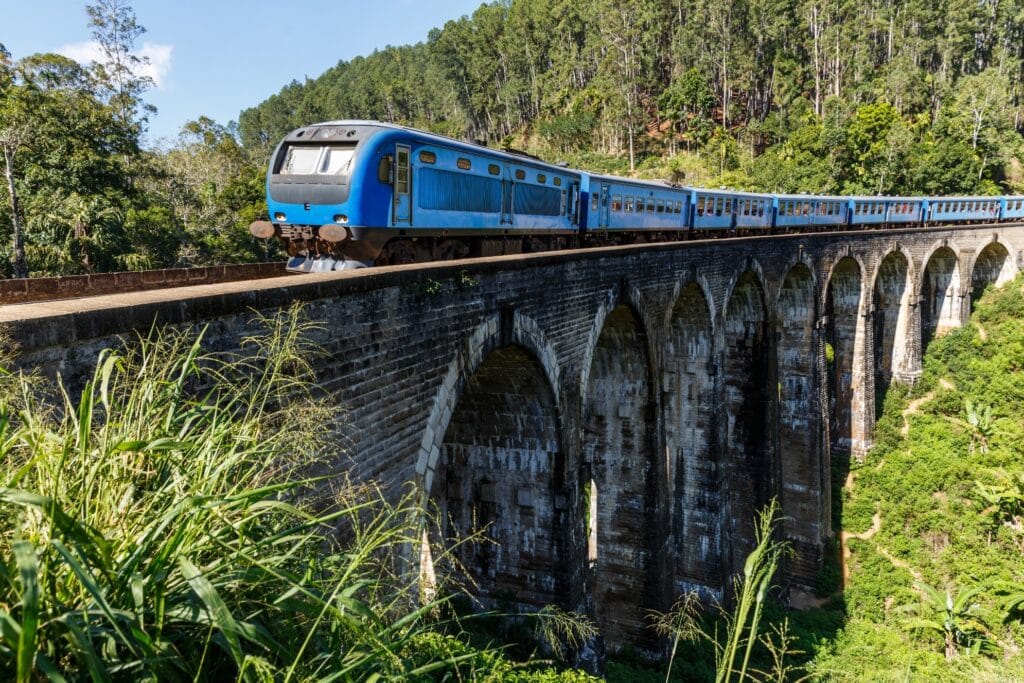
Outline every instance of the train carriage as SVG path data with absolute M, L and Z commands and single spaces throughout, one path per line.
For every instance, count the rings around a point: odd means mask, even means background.
M 1020 219 L 1024 218 L 1024 198 L 1017 196 L 1006 196 L 1001 198 L 1001 211 L 1000 220 Z
M 984 221 L 992 221 L 999 220 L 1005 199 L 1000 197 L 984 196 L 955 196 L 929 199 L 929 221 L 933 222 Z
M 775 222 L 776 227 L 785 228 L 790 228 L 816 226 L 836 226 L 849 224 L 849 199 L 845 197 L 806 195 L 776 195 L 775 200 L 776 217 Z
M 585 228 L 592 234 L 631 232 L 669 232 L 686 230 L 688 226 L 688 190 L 659 182 L 627 179 L 585 173 L 584 186 L 590 202 L 583 209 L 586 213 Z

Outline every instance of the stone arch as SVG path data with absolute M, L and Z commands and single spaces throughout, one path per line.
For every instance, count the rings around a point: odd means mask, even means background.
M 768 279 L 760 263 L 754 257 L 747 257 L 740 268 L 736 270 L 730 278 L 726 287 L 725 306 L 722 310 L 723 317 L 728 315 L 728 305 L 741 281 L 753 278 L 761 293 L 765 314 L 770 317 L 773 312 L 771 308 L 773 303 L 767 295 L 768 289 L 767 285 Z
M 869 438 L 868 427 L 873 417 L 867 407 L 866 377 L 864 352 L 866 328 L 863 314 L 864 304 L 862 295 L 864 270 L 860 261 L 852 256 L 844 256 L 833 265 L 825 290 L 824 314 L 825 322 L 825 340 L 832 350 L 826 353 L 826 383 L 829 400 L 830 449 L 839 455 L 862 454 L 866 451 Z
M 517 344 L 527 349 L 538 358 L 550 386 L 556 388 L 555 397 L 559 424 L 564 424 L 562 407 L 559 401 L 560 374 L 558 356 L 535 320 L 516 311 L 509 311 L 499 315 L 492 315 L 479 324 L 461 343 L 436 393 L 422 438 L 418 453 L 416 467 L 416 484 L 424 496 L 428 496 L 433 487 L 433 480 L 439 458 L 442 441 L 454 411 L 469 378 L 477 369 L 487 354 L 502 344 L 502 318 L 511 315 L 511 336 L 503 341 L 507 344 Z
M 585 466 L 582 475 L 591 550 L 588 556 L 587 581 L 596 619 L 606 642 L 622 644 L 643 637 L 647 610 L 658 605 L 654 558 L 659 533 L 655 523 L 657 478 L 659 474 L 653 450 L 655 428 L 654 383 L 647 336 L 636 311 L 630 306 L 619 304 L 608 312 L 592 353 L 583 406 L 583 455 Z
M 773 471 L 770 431 L 773 410 L 770 387 L 774 380 L 771 327 L 763 283 L 754 270 L 745 270 L 736 279 L 724 308 L 722 377 L 723 405 L 722 476 L 726 497 L 724 531 L 727 535 L 727 569 L 730 573 L 742 570 L 744 559 L 754 547 L 754 517 L 775 492 L 777 477 Z
M 784 516 L 784 534 L 796 553 L 786 566 L 789 578 L 806 587 L 813 587 L 820 566 L 822 541 L 827 525 L 828 508 L 821 503 L 829 480 L 820 446 L 821 403 L 817 386 L 819 350 L 815 335 L 816 307 L 816 284 L 813 271 L 805 262 L 797 262 L 787 272 L 780 286 L 777 305 L 778 425 L 777 438 L 780 475 L 780 500 Z
M 1013 279 L 1016 274 L 1016 267 L 1006 246 L 997 241 L 993 240 L 983 247 L 976 257 L 972 269 L 971 284 L 972 288 L 971 299 L 971 308 L 989 286 L 999 287 Z
M 925 263 L 922 273 L 920 288 L 921 332 L 921 342 L 922 350 L 927 347 L 930 340 L 962 325 L 963 317 L 963 307 L 961 273 L 958 255 L 954 249 L 944 243 L 932 250 Z
M 909 381 L 916 372 L 916 341 L 912 326 L 913 276 L 911 269 L 911 260 L 899 249 L 888 252 L 879 263 L 876 270 L 872 292 L 873 354 L 875 401 L 876 411 L 880 411 L 888 388 L 893 381 Z
M 696 588 L 716 585 L 721 576 L 721 539 L 718 532 L 720 505 L 716 495 L 717 485 L 713 363 L 714 345 L 713 315 L 706 291 L 697 282 L 691 281 L 678 291 L 674 306 L 669 311 L 668 331 L 663 356 L 663 402 L 667 463 L 672 494 L 673 542 L 675 593 L 680 594 Z
M 525 610 L 563 602 L 567 592 L 567 527 L 555 499 L 566 491 L 565 466 L 555 394 L 539 358 L 521 345 L 513 343 L 497 346 L 488 352 L 466 382 L 443 435 L 431 496 L 439 514 L 441 539 L 429 545 L 445 549 L 440 565 L 449 565 L 444 560 L 457 560 L 451 579 L 466 578 L 465 588 L 486 607 L 505 601 Z

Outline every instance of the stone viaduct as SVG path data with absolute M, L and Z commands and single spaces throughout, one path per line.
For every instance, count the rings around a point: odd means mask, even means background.
M 795 235 L 621 247 L 270 279 L 0 308 L 0 319 L 21 348 L 19 364 L 61 374 L 73 385 L 90 372 L 97 351 L 159 321 L 177 325 L 208 324 L 207 342 L 215 349 L 232 349 L 256 328 L 253 312 L 269 313 L 299 299 L 322 328 L 312 334 L 327 354 L 319 363 L 319 380 L 338 402 L 338 427 L 349 446 L 336 456 L 357 478 L 378 480 L 396 489 L 412 481 L 439 514 L 419 557 L 426 573 L 442 577 L 455 556 L 472 577 L 473 591 L 483 601 L 531 608 L 551 603 L 593 615 L 610 645 L 643 639 L 646 610 L 667 608 L 679 593 L 694 590 L 719 598 L 753 544 L 753 516 L 774 496 L 786 515 L 782 532 L 797 552 L 784 568 L 784 580 L 791 589 L 812 589 L 831 536 L 831 461 L 864 453 L 871 443 L 876 408 L 891 382 L 912 382 L 921 373 L 921 351 L 931 337 L 964 323 L 972 300 L 985 286 L 1010 280 L 1021 266 L 1024 226 L 991 226 Z M 451 540 L 478 530 L 491 541 L 449 547 Z

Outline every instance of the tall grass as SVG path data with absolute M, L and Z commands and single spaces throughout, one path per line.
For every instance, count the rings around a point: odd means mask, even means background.
M 320 680 L 413 679 L 446 671 L 460 674 L 495 665 L 495 653 L 457 646 L 427 618 L 437 605 L 418 606 L 402 581 L 392 578 L 388 557 L 420 537 L 406 522 L 417 517 L 409 498 L 391 505 L 375 489 L 351 487 L 336 472 L 303 478 L 310 461 L 332 448 L 328 426 L 334 418 L 310 391 L 314 350 L 303 343 L 307 329 L 298 309 L 265 321 L 265 332 L 245 341 L 245 353 L 231 359 L 202 351 L 202 335 L 155 333 L 128 352 L 103 352 L 92 377 L 76 399 L 58 387 L 47 402 L 40 399 L 38 382 L 18 374 L 0 373 L 0 678 L 70 680 Z

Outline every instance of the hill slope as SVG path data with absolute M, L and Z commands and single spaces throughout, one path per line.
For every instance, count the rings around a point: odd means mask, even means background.
M 835 639 L 817 657 L 813 669 L 830 679 L 849 680 L 877 679 L 1024 680 L 1024 630 L 1019 609 L 1007 610 L 1008 595 L 1024 591 L 1024 357 L 1024 279 L 1019 278 L 1000 290 L 986 293 L 967 326 L 933 342 L 926 351 L 923 380 L 909 394 L 905 390 L 890 393 L 877 429 L 877 444 L 862 465 L 855 466 L 839 501 L 840 527 L 863 538 L 850 538 L 850 581 L 844 595 L 847 622 Z M 947 609 L 946 591 L 956 604 Z

